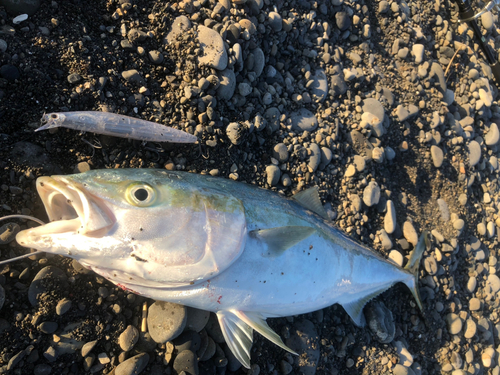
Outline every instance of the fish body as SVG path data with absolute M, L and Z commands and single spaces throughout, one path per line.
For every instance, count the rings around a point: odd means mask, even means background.
M 143 141 L 160 142 L 187 143 L 196 143 L 197 137 L 189 133 L 166 126 L 157 123 L 123 115 L 108 112 L 90 111 L 76 111 L 74 112 L 64 112 L 44 114 L 42 118 L 42 126 L 36 129 L 36 132 L 52 128 L 61 127 L 82 131 L 118 137 L 135 139 Z
M 42 177 L 37 180 L 37 188 L 52 223 L 20 232 L 16 238 L 21 245 L 71 257 L 123 288 L 154 299 L 178 303 L 217 313 L 226 342 L 243 365 L 249 368 L 252 331 L 256 330 L 281 347 L 292 352 L 267 325 L 266 318 L 308 313 L 336 303 L 340 303 L 359 326 L 365 324 L 361 309 L 371 299 L 398 282 L 403 282 L 410 288 L 419 303 L 415 268 L 425 245 L 422 240 L 417 247 L 418 253 L 412 257 L 412 270 L 399 268 L 348 237 L 331 224 L 323 210 L 316 189 L 310 189 L 288 199 L 266 190 L 224 179 L 181 172 L 145 169 L 120 169 L 95 171 L 69 176 Z

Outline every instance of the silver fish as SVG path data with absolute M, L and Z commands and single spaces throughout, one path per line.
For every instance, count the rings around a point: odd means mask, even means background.
M 341 304 L 357 325 L 364 325 L 363 307 L 370 300 L 400 281 L 407 285 L 421 308 L 417 285 L 418 264 L 427 242 L 426 234 L 422 236 L 405 269 L 399 268 L 348 237 L 332 225 L 322 207 L 317 188 L 311 188 L 286 199 L 266 190 L 224 179 L 181 172 L 147 169 L 119 169 L 115 170 L 99 170 L 68 176 L 41 177 L 35 183 L 51 223 L 22 231 L 17 236 L 18 243 L 24 246 L 73 258 L 119 286 L 150 298 L 182 304 L 216 313 L 226 342 L 242 364 L 249 369 L 253 329 L 289 352 L 294 353 L 266 323 L 266 318 L 287 316 L 311 312 L 337 303 Z
M 75 112 L 65 112 L 44 114 L 42 118 L 42 126 L 36 129 L 35 132 L 52 128 L 61 127 L 82 131 L 118 137 L 135 139 L 143 141 L 160 142 L 187 143 L 196 143 L 197 137 L 186 132 L 156 123 L 114 113 L 94 111 L 77 111 Z

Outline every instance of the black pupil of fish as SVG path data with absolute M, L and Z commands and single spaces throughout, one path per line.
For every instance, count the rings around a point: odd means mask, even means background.
M 143 188 L 138 188 L 140 189 L 135 190 L 133 194 L 138 201 L 144 201 L 148 198 L 148 194 L 149 195 L 147 190 Z

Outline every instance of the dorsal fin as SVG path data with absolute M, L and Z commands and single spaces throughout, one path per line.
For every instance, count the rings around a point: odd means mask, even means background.
M 315 228 L 304 226 L 284 226 L 280 227 L 251 231 L 249 234 L 254 237 L 259 239 L 266 243 L 268 248 L 265 256 L 274 257 L 281 255 L 284 251 L 310 236 L 315 232 Z
M 317 214 L 327 220 L 330 220 L 326 212 L 321 203 L 318 191 L 319 191 L 319 187 L 315 186 L 302 191 L 295 194 L 292 197 L 294 200 L 305 208 Z

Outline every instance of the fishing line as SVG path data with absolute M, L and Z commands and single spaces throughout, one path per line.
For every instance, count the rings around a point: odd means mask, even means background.
M 16 214 L 15 215 L 11 215 L 5 216 L 0 218 L 0 221 L 4 220 L 13 219 L 22 219 L 31 220 L 43 225 L 46 223 L 35 217 L 30 216 L 26 215 Z M 9 263 L 32 256 L 35 254 L 40 254 L 40 252 L 36 252 L 26 254 L 16 257 L 4 261 L 0 261 L 0 265 L 3 265 Z

